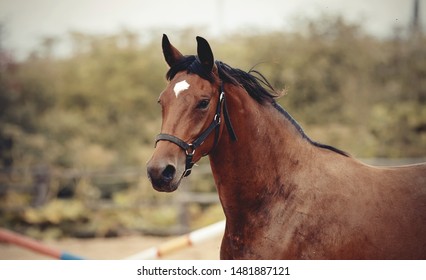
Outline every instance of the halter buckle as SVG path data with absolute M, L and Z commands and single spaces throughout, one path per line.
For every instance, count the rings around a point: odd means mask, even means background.
M 219 97 L 219 102 L 222 102 L 225 96 L 225 92 L 223 91 L 221 91 L 221 93 Z
M 221 118 L 219 114 L 216 114 L 214 117 L 214 122 L 218 123 L 217 124 L 218 126 L 221 122 Z

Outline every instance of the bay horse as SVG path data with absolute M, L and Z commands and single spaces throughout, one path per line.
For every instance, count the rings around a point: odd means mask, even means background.
M 162 45 L 163 53 L 169 68 L 166 76 L 169 83 L 158 99 L 162 109 L 162 123 L 161 132 L 156 139 L 156 149 L 147 164 L 147 172 L 154 189 L 164 192 L 171 192 L 177 189 L 182 179 L 190 174 L 192 166 L 203 156 L 208 155 L 216 186 L 226 219 L 226 225 L 220 252 L 220 259 L 426 259 L 426 163 L 397 167 L 373 167 L 360 162 L 339 149 L 315 142 L 309 138 L 298 124 L 275 100 L 276 95 L 267 81 L 260 73 L 246 72 L 215 60 L 209 43 L 201 37 L 197 37 L 197 55 L 183 55 L 170 42 L 167 36 L 163 34 Z

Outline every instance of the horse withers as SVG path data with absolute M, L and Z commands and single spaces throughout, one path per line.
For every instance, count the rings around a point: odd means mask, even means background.
M 162 44 L 165 59 L 170 68 L 167 73 L 168 85 L 161 94 L 158 101 L 162 109 L 162 132 L 157 136 L 155 152 L 147 165 L 148 176 L 157 191 L 171 192 L 177 189 L 182 179 L 190 174 L 193 165 L 204 155 L 208 155 L 216 186 L 226 219 L 226 227 L 222 242 L 220 257 L 224 259 L 426 259 L 426 164 L 421 164 L 397 167 L 372 167 L 353 158 L 343 151 L 311 140 L 293 118 L 275 102 L 276 95 L 267 81 L 260 73 L 244 72 L 214 59 L 211 48 L 205 39 L 197 37 L 197 55 L 184 56 L 174 47 L 164 34 Z

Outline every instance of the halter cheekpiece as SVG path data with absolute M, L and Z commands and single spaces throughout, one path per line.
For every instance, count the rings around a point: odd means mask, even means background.
M 173 143 L 180 147 L 184 151 L 186 155 L 185 170 L 183 173 L 182 177 L 186 177 L 190 175 L 194 164 L 193 157 L 197 148 L 201 146 L 210 134 L 215 130 L 215 135 L 214 142 L 212 150 L 215 148 L 218 142 L 221 121 L 221 117 L 222 105 L 223 107 L 224 117 L 226 126 L 229 134 L 232 140 L 236 142 L 237 138 L 231 123 L 228 112 L 226 104 L 225 96 L 225 92 L 222 84 L 221 83 L 219 98 L 216 109 L 216 112 L 213 119 L 211 123 L 192 143 L 188 143 L 175 136 L 168 134 L 162 133 L 158 134 L 155 140 L 155 147 L 159 141 L 168 141 Z M 208 155 L 207 153 L 202 156 Z

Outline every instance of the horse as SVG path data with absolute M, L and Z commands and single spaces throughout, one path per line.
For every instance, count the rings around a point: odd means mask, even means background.
M 166 77 L 169 83 L 158 99 L 162 109 L 161 133 L 155 139 L 155 150 L 147 165 L 147 173 L 154 189 L 161 192 L 171 192 L 177 189 L 181 181 L 191 173 L 192 167 L 202 157 L 208 155 L 212 172 L 221 204 L 226 218 L 226 224 L 220 250 L 220 259 L 426 259 L 426 163 L 396 167 L 375 167 L 365 164 L 339 149 L 311 140 L 291 115 L 276 102 L 277 95 L 262 73 L 246 72 L 215 60 L 209 43 L 203 37 L 197 37 L 197 55 L 184 55 L 171 44 L 167 36 L 163 34 L 162 47 L 165 60 L 169 67 Z

